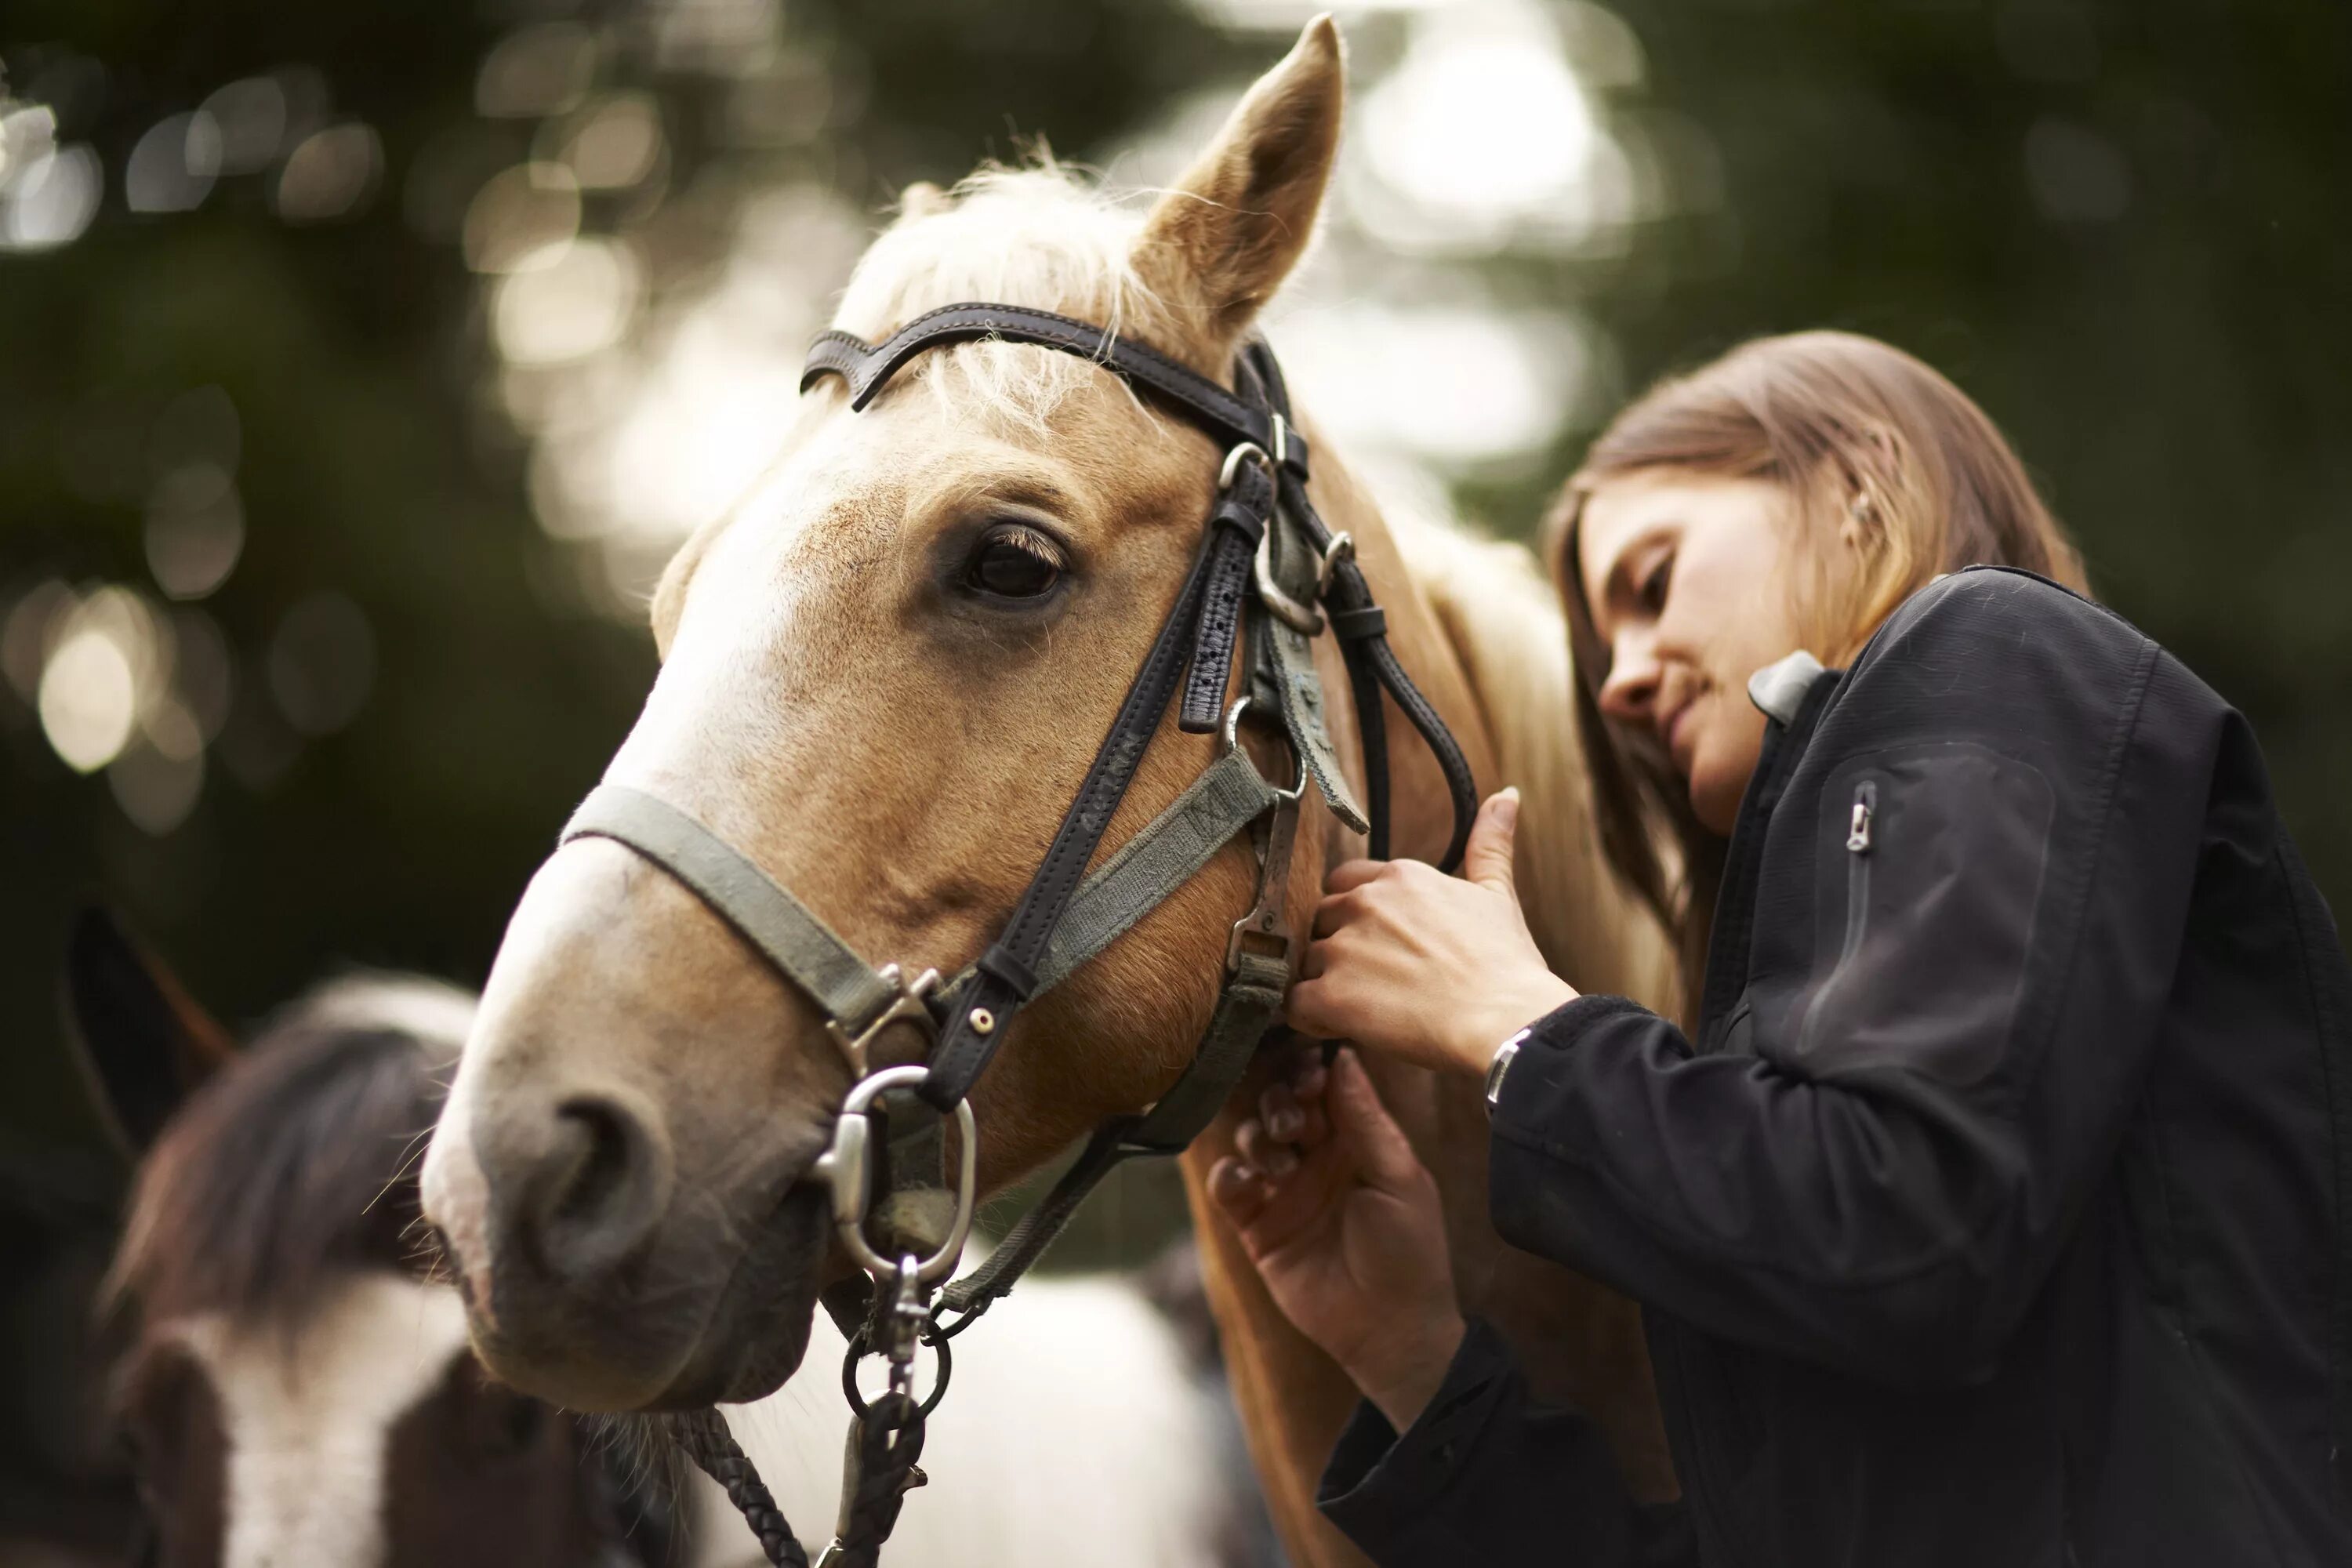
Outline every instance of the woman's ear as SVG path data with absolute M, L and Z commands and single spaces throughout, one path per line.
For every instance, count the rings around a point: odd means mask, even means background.
M 1855 552 L 1866 551 L 1885 542 L 1888 521 L 1886 510 L 1903 479 L 1903 447 L 1900 437 L 1888 426 L 1871 423 L 1861 433 L 1860 442 L 1835 465 L 1847 493 L 1840 528 L 1841 541 Z
M 1849 549 L 1858 552 L 1866 549 L 1879 534 L 1883 527 L 1883 521 L 1874 496 L 1866 487 L 1858 485 L 1851 491 L 1840 527 L 1841 541 Z
M 110 1132 L 133 1158 L 142 1155 L 187 1097 L 236 1054 L 230 1033 L 190 998 L 172 972 L 130 936 L 108 910 L 93 906 L 80 910 L 68 935 L 64 976 L 64 1005 L 70 1041 L 96 1110 Z
M 1251 88 L 1206 152 L 1150 213 L 1133 252 L 1136 268 L 1171 306 L 1193 306 L 1215 348 L 1236 339 L 1292 270 L 1308 244 L 1336 157 L 1344 93 L 1344 68 L 1339 34 L 1328 14 L 1310 22 L 1289 55 Z

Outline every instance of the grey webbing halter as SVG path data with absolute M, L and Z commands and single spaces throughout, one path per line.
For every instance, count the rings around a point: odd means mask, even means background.
M 813 346 L 802 384 L 839 374 L 859 411 L 925 347 L 984 339 L 1039 344 L 1092 359 L 1230 445 L 1201 552 L 1038 869 L 995 943 L 952 980 L 868 963 L 789 890 L 706 826 L 652 795 L 610 784 L 591 792 L 562 835 L 615 839 L 666 869 L 715 910 L 816 1007 L 849 1064 L 855 1084 L 812 1175 L 830 1188 L 839 1238 L 876 1285 L 866 1325 L 851 1344 L 844 1382 L 856 1409 L 840 1526 L 820 1565 L 872 1563 L 916 1472 L 923 1417 L 945 1389 L 949 1340 L 1009 1291 L 1106 1174 L 1129 1157 L 1181 1152 L 1217 1114 L 1277 1016 L 1289 981 L 1294 941 L 1283 907 L 1305 785 L 1311 775 L 1335 815 L 1387 856 L 1389 786 L 1382 700 L 1393 700 L 1428 742 L 1446 776 L 1456 818 L 1444 866 L 1457 865 L 1477 803 L 1465 761 L 1442 721 L 1397 664 L 1347 534 L 1331 534 L 1307 498 L 1307 446 L 1288 423 L 1286 392 L 1269 350 L 1254 342 L 1237 364 L 1234 393 L 1140 343 L 1046 311 L 967 303 L 927 313 L 876 346 L 835 331 Z M 1195 1057 L 1154 1107 L 1100 1127 L 1073 1164 L 974 1273 L 947 1287 L 939 1304 L 964 1314 L 950 1326 L 934 1324 L 929 1294 L 956 1267 L 973 1216 L 977 1134 L 967 1096 L 1020 1008 L 1092 958 L 1180 889 L 1246 829 L 1258 861 L 1255 904 L 1233 927 L 1222 990 Z M 1180 685 L 1180 729 L 1223 732 L 1223 752 L 1179 798 L 1091 874 L 1081 877 Z M 715 1411 L 677 1427 L 690 1455 L 728 1489 L 776 1564 L 807 1560 Z M 1328 625 L 1344 652 L 1363 738 L 1371 811 L 1354 802 L 1322 718 L 1324 698 L 1309 640 Z M 1288 786 L 1266 782 L 1240 742 L 1240 720 L 1251 709 L 1279 721 L 1297 764 Z M 900 1025 L 931 1037 L 928 1065 L 870 1070 L 872 1043 Z M 913 1096 L 958 1121 L 959 1173 L 942 1220 L 941 1127 L 909 1102 Z M 913 1402 L 910 1375 L 917 1340 L 939 1347 L 940 1384 L 927 1405 Z M 852 1375 L 860 1354 L 880 1352 L 890 1362 L 890 1391 L 868 1405 Z M 890 1201 L 887 1251 L 869 1236 L 879 1163 Z M 876 1142 L 870 1118 L 913 1120 L 912 1131 Z M 1238 657 L 1244 694 L 1226 704 Z

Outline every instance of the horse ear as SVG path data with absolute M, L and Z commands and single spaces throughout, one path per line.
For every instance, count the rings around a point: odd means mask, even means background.
M 1311 21 L 1288 56 L 1252 87 L 1202 156 L 1150 213 L 1133 255 L 1137 269 L 1171 304 L 1201 307 L 1220 348 L 1239 334 L 1283 282 L 1307 248 L 1336 157 L 1344 93 L 1344 68 L 1339 34 L 1327 14 Z
M 68 1033 L 96 1108 L 114 1136 L 135 1157 L 145 1152 L 186 1097 L 236 1054 L 229 1032 L 193 1000 L 168 968 L 129 935 L 107 910 L 89 906 L 77 916 L 68 940 L 64 992 Z

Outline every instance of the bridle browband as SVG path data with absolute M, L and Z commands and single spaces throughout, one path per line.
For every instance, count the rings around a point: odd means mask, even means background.
M 929 348 L 980 341 L 1034 344 L 1087 358 L 1228 447 L 1201 550 L 1033 879 L 988 950 L 952 980 L 870 964 L 761 867 L 693 818 L 653 796 L 611 784 L 592 791 L 562 835 L 614 838 L 661 867 L 720 915 L 818 1009 L 850 1065 L 854 1086 L 812 1177 L 828 1187 L 841 1241 L 876 1285 L 843 1373 L 855 1420 L 840 1521 L 819 1568 L 872 1564 L 912 1484 L 925 1415 L 945 1388 L 950 1340 L 1003 1296 L 1062 1230 L 1085 1195 L 1127 1157 L 1180 1152 L 1214 1118 L 1279 1015 L 1295 947 L 1283 903 L 1307 780 L 1379 859 L 1389 857 L 1391 797 L 1384 701 L 1393 701 L 1429 746 L 1447 781 L 1454 822 L 1443 868 L 1458 866 L 1478 803 L 1468 764 L 1443 721 L 1398 663 L 1349 535 L 1331 532 L 1307 498 L 1308 447 L 1290 422 L 1287 392 L 1270 348 L 1253 339 L 1237 357 L 1232 391 L 1149 346 L 1051 311 L 966 302 L 926 312 L 875 345 L 838 330 L 818 337 L 803 369 L 802 388 L 838 375 L 862 411 L 908 362 Z M 955 1269 L 973 1215 L 977 1137 L 968 1096 L 1021 1010 L 1170 897 L 1244 830 L 1251 834 L 1259 872 L 1253 908 L 1233 927 L 1223 988 L 1194 1059 L 1156 1105 L 1098 1128 L 1075 1163 L 976 1270 L 945 1287 L 938 1306 L 962 1314 L 952 1325 L 934 1323 L 930 1291 Z M 1223 753 L 1161 814 L 1088 876 L 1087 868 L 1172 700 L 1182 731 L 1223 734 Z M 748 1461 L 715 1411 L 672 1418 L 672 1434 L 729 1491 L 776 1565 L 809 1561 Z M 1360 732 L 1369 810 L 1356 804 L 1328 732 L 1310 639 L 1328 627 L 1340 646 Z M 1266 781 L 1240 741 L 1240 721 L 1247 711 L 1279 724 L 1297 763 L 1287 786 Z M 871 1069 L 868 1049 L 884 1032 L 905 1024 L 933 1037 L 925 1064 Z M 889 1361 L 889 1390 L 868 1403 L 853 1379 L 860 1355 L 879 1352 Z M 938 1347 L 940 1385 L 922 1405 L 911 1394 L 917 1341 Z M 946 1184 L 942 1115 L 958 1121 L 958 1175 Z M 878 1248 L 868 1226 L 878 1219 L 888 1235 Z

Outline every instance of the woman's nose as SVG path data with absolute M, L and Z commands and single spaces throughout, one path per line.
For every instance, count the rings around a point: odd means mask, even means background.
M 1622 635 L 1612 646 L 1610 671 L 1600 690 L 1600 705 L 1605 717 L 1620 722 L 1637 723 L 1646 721 L 1657 692 L 1662 668 L 1655 653 L 1654 637 L 1643 635 Z

